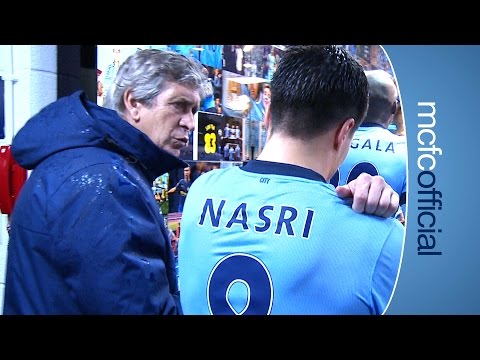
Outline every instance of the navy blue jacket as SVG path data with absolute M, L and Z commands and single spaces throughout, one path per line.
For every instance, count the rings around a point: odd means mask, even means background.
M 157 177 L 176 168 L 184 168 L 186 163 L 159 148 L 144 134 L 119 117 L 117 113 L 88 101 L 83 92 L 76 92 L 49 105 L 28 121 L 15 137 L 12 144 L 13 155 L 20 165 L 28 169 L 33 169 L 16 202 L 11 219 L 4 304 L 4 314 L 181 314 L 174 259 L 164 221 L 151 190 L 151 183 Z

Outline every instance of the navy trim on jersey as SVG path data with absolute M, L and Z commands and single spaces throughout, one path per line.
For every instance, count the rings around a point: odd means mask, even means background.
M 406 192 L 405 192 L 400 195 L 399 204 L 401 206 L 405 204 L 406 204 Z
M 359 126 L 362 127 L 379 127 L 385 129 L 386 129 L 388 128 L 380 124 L 371 122 L 365 122 L 367 123 L 363 123 Z
M 299 177 L 311 180 L 320 181 L 326 183 L 326 181 L 322 175 L 310 169 L 305 168 L 297 165 L 274 162 L 259 160 L 250 160 L 247 164 L 241 167 L 241 169 L 248 172 L 264 174 L 272 174 L 290 176 Z

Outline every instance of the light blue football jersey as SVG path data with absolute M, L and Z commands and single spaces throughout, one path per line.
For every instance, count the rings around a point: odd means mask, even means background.
M 398 221 L 354 212 L 350 203 L 339 198 L 331 184 L 326 183 L 323 177 L 314 171 L 298 166 L 256 160 L 251 160 L 247 165 L 211 171 L 202 175 L 193 183 L 187 196 L 181 223 L 179 246 L 179 281 L 181 304 L 185 314 L 257 315 L 276 314 L 381 314 L 385 311 L 395 287 L 403 249 L 404 228 Z
M 344 185 L 353 180 L 362 172 L 366 172 L 372 175 L 381 175 L 385 180 L 400 196 L 400 205 L 404 214 L 406 214 L 407 174 L 407 150 L 406 137 L 393 134 L 388 130 L 377 124 L 371 123 L 366 123 L 359 127 L 354 136 L 348 153 L 346 158 L 339 169 L 339 174 L 337 173 L 330 182 L 334 185 Z

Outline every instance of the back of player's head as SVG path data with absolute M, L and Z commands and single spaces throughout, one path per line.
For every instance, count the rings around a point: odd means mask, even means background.
M 355 118 L 355 129 L 364 120 L 368 105 L 368 83 L 362 66 L 344 49 L 333 45 L 299 45 L 288 47 L 280 62 L 271 82 L 272 97 L 271 102 L 271 133 L 281 132 L 297 138 L 310 139 L 329 130 L 349 118 Z
M 383 70 L 370 70 L 365 72 L 366 74 L 369 85 L 369 106 L 367 114 L 365 118 L 365 122 L 372 122 L 381 124 L 388 127 L 393 114 L 397 111 L 397 90 L 392 76 Z

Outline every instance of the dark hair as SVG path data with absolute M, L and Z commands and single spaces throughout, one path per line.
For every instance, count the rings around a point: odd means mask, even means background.
M 299 45 L 288 47 L 280 62 L 271 82 L 272 97 L 271 102 L 271 129 L 272 133 L 279 131 L 297 138 L 310 139 L 329 130 L 338 124 L 349 118 L 355 118 L 355 126 L 352 131 L 356 130 L 363 120 L 368 109 L 368 83 L 362 66 L 344 49 L 333 45 Z

